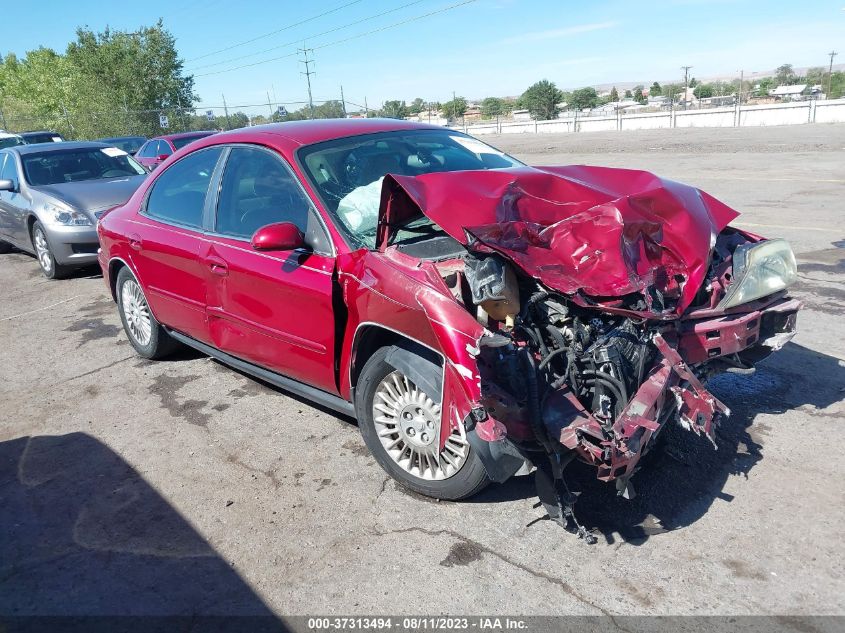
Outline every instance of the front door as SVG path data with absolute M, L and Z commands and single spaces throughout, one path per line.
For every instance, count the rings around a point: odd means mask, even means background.
M 335 326 L 332 307 L 334 257 L 324 229 L 313 207 L 287 164 L 275 152 L 259 147 L 235 146 L 230 151 L 223 174 L 214 223 L 200 258 L 205 261 L 208 282 L 207 309 L 209 328 L 214 345 L 225 352 L 327 391 L 336 392 L 334 365 Z M 259 227 L 278 222 L 292 222 L 301 229 L 312 249 L 278 252 L 258 252 L 251 248 L 250 239 Z
M 0 155 L 0 179 L 13 181 L 15 191 L 0 191 L 0 235 L 8 241 L 14 244 L 31 250 L 32 246 L 27 231 L 26 218 L 31 206 L 31 201 L 20 192 L 20 175 L 14 155 L 8 152 Z

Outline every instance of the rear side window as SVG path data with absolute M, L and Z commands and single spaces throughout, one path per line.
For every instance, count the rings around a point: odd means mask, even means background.
M 156 155 L 158 156 L 163 155 L 169 156 L 173 153 L 167 141 L 161 140 L 160 139 Z
M 193 153 L 170 166 L 156 179 L 148 196 L 145 210 L 145 214 L 155 219 L 192 228 L 201 228 L 203 221 L 203 209 L 211 178 L 223 149 L 214 147 Z

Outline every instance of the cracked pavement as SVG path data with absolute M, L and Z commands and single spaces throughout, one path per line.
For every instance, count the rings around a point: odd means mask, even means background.
M 599 544 L 590 547 L 547 520 L 536 507 L 531 476 L 517 478 L 463 503 L 437 502 L 406 491 L 385 475 L 366 451 L 353 420 L 332 414 L 186 349 L 167 361 L 149 362 L 134 356 L 100 276 L 90 269 L 59 283 L 41 278 L 35 259 L 19 252 L 0 256 L 0 403 L 0 613 L 77 614 L 329 614 L 765 614 L 845 614 L 843 465 L 845 408 L 845 224 L 843 220 L 845 125 L 817 125 L 743 130 L 685 130 L 554 136 L 517 135 L 485 139 L 533 164 L 584 163 L 642 168 L 701 187 L 744 213 L 738 224 L 763 235 L 789 238 L 799 258 L 800 280 L 792 293 L 806 302 L 796 339 L 749 377 L 723 376 L 712 389 L 735 413 L 718 432 L 716 452 L 703 438 L 672 430 L 669 450 L 633 479 L 639 496 L 631 502 L 617 498 L 586 469 L 575 468 L 574 483 L 583 493 L 576 508 L 580 520 L 599 534 Z

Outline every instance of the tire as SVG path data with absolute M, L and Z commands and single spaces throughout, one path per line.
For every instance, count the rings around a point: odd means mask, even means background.
M 142 289 L 135 277 L 127 267 L 122 267 L 118 274 L 116 282 L 116 290 L 118 309 L 126 335 L 136 352 L 145 359 L 161 359 L 172 353 L 179 347 L 179 343 L 170 336 L 152 314 Z
M 436 438 L 428 434 L 425 430 L 439 428 L 440 419 L 439 404 L 397 369 L 386 361 L 394 347 L 385 347 L 376 351 L 365 364 L 356 385 L 355 405 L 361 433 L 365 443 L 381 467 L 404 487 L 423 495 L 437 499 L 456 500 L 467 498 L 479 492 L 490 483 L 483 465 L 467 441 L 463 429 L 453 432 L 436 460 L 433 455 L 435 449 L 422 441 L 437 443 Z M 442 384 L 442 368 L 419 356 L 413 367 L 432 375 L 426 377 L 427 384 Z M 389 386 L 399 398 L 394 399 L 397 405 L 404 403 L 403 408 L 391 408 L 383 398 L 390 395 Z M 375 407 L 381 405 L 385 410 L 379 411 Z
M 0 254 L 5 254 L 10 253 L 13 247 L 10 243 L 0 240 Z
M 60 279 L 66 277 L 75 268 L 58 264 L 52 252 L 46 232 L 40 221 L 36 221 L 32 226 L 31 235 L 32 244 L 40 267 L 45 277 L 52 280 Z

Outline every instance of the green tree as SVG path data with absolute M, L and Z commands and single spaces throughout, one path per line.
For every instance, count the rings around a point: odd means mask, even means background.
M 481 108 L 482 116 L 486 118 L 493 118 L 504 114 L 505 110 L 505 105 L 502 99 L 495 97 L 486 97 L 481 104 Z
M 596 107 L 599 101 L 598 96 L 594 88 L 590 87 L 585 87 L 572 92 L 570 104 L 573 108 L 579 110 Z
M 166 114 L 170 120 L 170 130 L 190 129 L 194 104 L 197 98 L 193 90 L 193 78 L 185 74 L 172 35 L 159 23 L 131 32 L 107 30 L 98 33 L 82 27 L 76 31 L 76 40 L 69 44 L 64 54 L 45 48 L 29 51 L 22 60 L 10 55 L 0 63 L 0 92 L 5 115 L 16 114 L 25 123 L 19 127 L 46 127 L 55 129 L 70 138 L 87 138 L 123 134 L 140 134 L 151 135 L 160 133 L 159 114 Z
M 442 104 L 442 110 L 445 117 L 452 122 L 465 114 L 467 107 L 467 100 L 463 97 L 456 97 L 454 99 Z
M 619 95 L 617 90 L 615 86 L 614 86 L 610 92 L 609 98 L 611 102 L 618 102 L 619 100 Z
M 624 96 L 626 99 L 630 99 L 633 98 L 633 95 L 631 90 L 629 89 L 625 91 Z
M 808 68 L 804 81 L 811 86 L 816 85 L 823 85 L 826 90 L 827 84 L 827 77 L 828 73 L 826 69 L 821 67 Z
M 398 119 L 402 119 L 408 115 L 408 109 L 404 101 L 395 100 L 385 101 L 380 113 L 382 117 Z
M 694 77 L 692 77 L 689 82 L 689 84 L 688 84 L 690 88 L 694 88 L 699 85 L 699 84 L 698 80 Z
M 708 98 L 713 97 L 716 93 L 713 84 L 699 84 L 693 88 L 693 95 L 697 98 Z
M 415 115 L 420 113 L 425 109 L 426 105 L 423 99 L 418 97 L 414 99 L 408 108 L 409 114 Z
M 641 103 L 645 103 L 648 99 L 643 95 L 644 89 L 644 85 L 637 85 L 633 90 L 633 98 L 636 102 Z
M 795 73 L 791 64 L 784 64 L 777 68 L 775 77 L 779 85 L 790 85 L 794 83 L 796 79 Z
M 554 83 L 547 80 L 541 80 L 528 88 L 522 95 L 522 101 L 524 106 L 535 120 L 547 120 L 557 118 L 559 111 L 557 104 L 563 101 L 563 93 L 556 87 Z M 592 94 L 596 95 L 594 89 Z
M 656 80 L 652 85 L 649 90 L 649 96 L 653 97 L 662 95 L 662 89 L 660 84 Z

